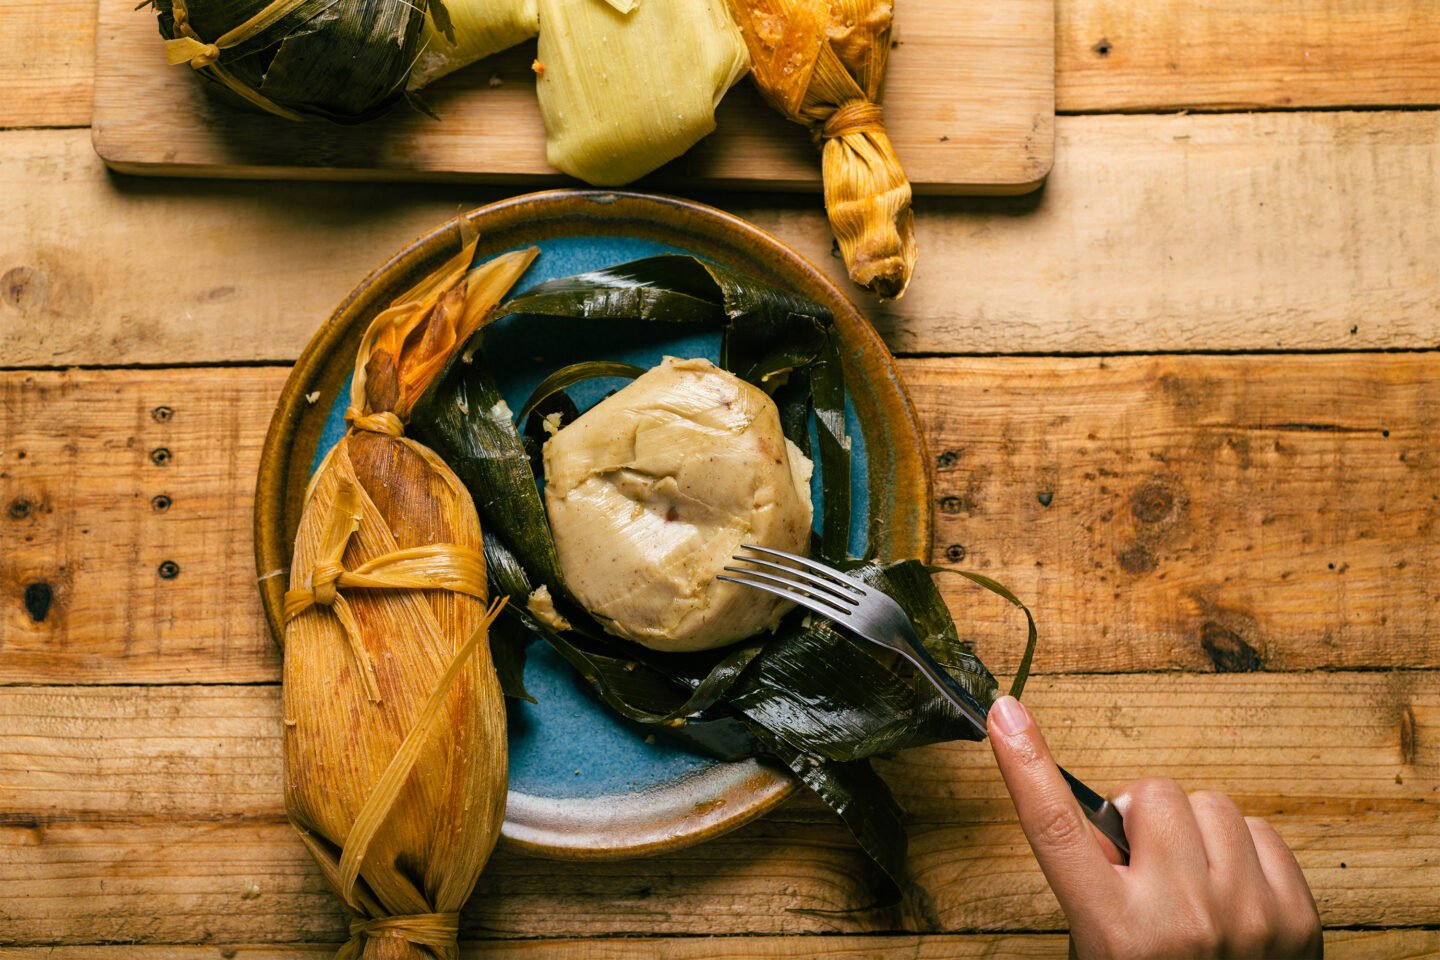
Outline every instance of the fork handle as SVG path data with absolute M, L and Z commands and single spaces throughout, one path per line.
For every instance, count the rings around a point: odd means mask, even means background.
M 1121 814 L 1115 806 L 1062 767 L 1056 765 L 1088 819 L 1118 850 L 1127 864 L 1130 857 L 1130 851 Z

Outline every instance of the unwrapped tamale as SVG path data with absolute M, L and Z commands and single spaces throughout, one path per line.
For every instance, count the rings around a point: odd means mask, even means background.
M 490 658 L 487 629 L 498 608 L 488 604 L 480 524 L 470 494 L 434 452 L 403 435 L 405 419 L 425 390 L 534 258 L 534 249 L 505 254 L 471 270 L 474 242 L 373 320 L 358 350 L 347 433 L 325 458 L 309 485 L 297 533 L 285 603 L 284 696 L 285 809 L 325 874 L 355 917 L 341 958 L 454 958 L 458 909 L 468 896 L 499 835 L 507 790 L 507 758 L 503 696 Z
M 893 11 L 891 0 L 728 0 L 751 54 L 751 76 L 763 96 L 788 119 L 807 126 L 822 151 L 822 172 L 827 215 L 852 280 L 884 298 L 900 298 L 910 281 L 917 255 L 911 207 L 911 187 L 885 129 L 879 99 L 890 48 Z

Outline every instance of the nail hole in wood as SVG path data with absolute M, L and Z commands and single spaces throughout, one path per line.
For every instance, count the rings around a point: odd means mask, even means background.
M 53 592 L 51 587 L 48 583 L 42 581 L 28 584 L 23 592 L 23 602 L 26 610 L 33 622 L 39 623 L 44 621 L 48 615 L 53 599 Z

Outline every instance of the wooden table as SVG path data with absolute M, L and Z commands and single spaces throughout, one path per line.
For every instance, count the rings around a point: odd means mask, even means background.
M 937 554 L 996 575 L 1032 604 L 1043 628 L 1031 701 L 1072 770 L 1101 786 L 1149 772 L 1232 793 L 1246 812 L 1270 818 L 1306 867 L 1338 958 L 1440 954 L 1440 311 L 1440 21 L 1430 0 L 1060 0 L 1057 29 L 1058 143 L 1050 185 L 1032 198 L 917 202 L 921 265 L 907 299 L 871 313 L 901 361 L 936 455 Z M 30 960 L 319 957 L 343 939 L 344 916 L 281 815 L 278 656 L 262 627 L 250 558 L 250 496 L 261 437 L 288 363 L 347 288 L 391 250 L 458 210 L 499 196 L 476 188 L 140 181 L 106 175 L 88 143 L 94 0 L 0 0 L 0 683 L 0 955 Z M 803 800 L 729 837 L 681 854 L 622 863 L 570 865 L 499 853 L 462 918 L 468 957 L 630 958 L 1063 956 L 1063 918 L 1027 850 L 984 747 L 966 744 L 919 749 L 882 766 L 908 811 L 919 895 L 902 910 L 866 911 L 858 851 L 817 802 Z M 824 221 L 810 196 L 702 196 L 751 219 L 833 268 Z M 1014 668 L 1017 628 L 1001 609 L 946 585 L 997 673 Z

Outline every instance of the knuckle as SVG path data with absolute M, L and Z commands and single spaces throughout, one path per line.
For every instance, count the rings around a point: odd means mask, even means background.
M 1134 782 L 1128 789 L 1134 800 L 1147 806 L 1168 805 L 1185 798 L 1185 792 L 1176 781 L 1164 778 L 1144 778 Z
M 1279 944 L 1281 929 L 1275 912 L 1265 903 L 1252 902 L 1237 908 L 1230 917 L 1225 939 L 1225 945 L 1229 953 L 1236 956 L 1271 956 Z
M 1288 955 L 1303 956 L 1315 956 L 1323 943 L 1322 927 L 1318 913 L 1312 904 L 1308 904 L 1301 908 L 1282 911 L 1276 930 L 1276 939 Z
M 1224 944 L 1224 937 L 1220 926 L 1208 910 L 1197 908 L 1176 918 L 1175 929 L 1178 951 L 1182 956 L 1213 956 L 1220 952 Z
M 1239 815 L 1238 808 L 1231 798 L 1223 793 L 1211 790 L 1200 790 L 1190 794 L 1190 799 L 1193 806 L 1200 810 L 1215 814 L 1226 815 Z
M 1035 818 L 1033 832 L 1031 837 L 1035 845 L 1047 847 L 1062 847 L 1071 845 L 1083 836 L 1087 828 L 1076 811 L 1061 803 L 1052 803 L 1038 813 Z

